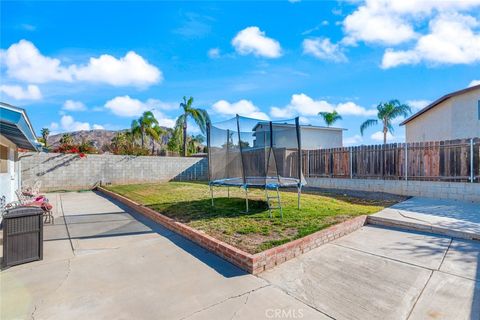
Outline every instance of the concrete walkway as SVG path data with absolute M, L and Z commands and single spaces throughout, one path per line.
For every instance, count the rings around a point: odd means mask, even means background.
M 473 239 L 480 240 L 480 203 L 454 200 L 414 197 L 385 209 L 370 217 L 371 222 L 401 227 L 412 227 L 413 229 L 426 231 L 466 239 Z
M 92 192 L 48 194 L 57 211 L 55 225 L 45 226 L 44 260 L 10 268 L 1 272 L 1 319 L 250 319 L 480 319 L 480 242 L 459 240 L 450 238 L 369 226 L 264 273 L 257 277 L 248 274 L 187 240 Z

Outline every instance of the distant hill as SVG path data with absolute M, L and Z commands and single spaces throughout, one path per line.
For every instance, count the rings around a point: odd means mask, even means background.
M 127 129 L 122 130 L 88 130 L 72 132 L 66 132 L 49 136 L 47 140 L 49 146 L 52 148 L 59 146 L 60 140 L 64 134 L 68 133 L 72 136 L 74 143 L 80 143 L 84 140 L 88 141 L 92 141 L 94 146 L 101 152 L 104 150 L 104 146 L 109 145 L 112 139 L 116 134 L 118 132 L 126 131 Z M 164 146 L 168 141 L 169 137 L 164 137 L 163 142 Z M 155 143 L 155 149 L 158 150 L 160 149 L 160 144 Z M 151 149 L 151 145 L 149 139 L 146 145 Z

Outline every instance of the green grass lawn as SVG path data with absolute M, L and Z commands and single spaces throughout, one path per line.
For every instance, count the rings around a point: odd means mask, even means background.
M 215 187 L 215 206 L 212 207 L 208 185 L 203 183 L 169 182 L 160 184 L 144 184 L 109 186 L 108 189 L 149 207 L 163 214 L 204 232 L 216 238 L 250 253 L 256 253 L 281 244 L 304 236 L 359 215 L 375 213 L 387 206 L 392 205 L 395 200 L 369 200 L 339 195 L 323 195 L 310 192 L 302 194 L 301 210 L 297 210 L 297 193 L 285 191 L 281 192 L 283 212 L 283 220 L 280 219 L 280 214 L 278 210 L 273 211 L 274 217 L 270 218 L 266 203 L 264 190 L 254 189 L 249 189 L 249 199 L 250 213 L 244 213 L 245 207 L 244 190 L 237 188 L 230 188 L 230 198 L 227 197 L 227 187 Z

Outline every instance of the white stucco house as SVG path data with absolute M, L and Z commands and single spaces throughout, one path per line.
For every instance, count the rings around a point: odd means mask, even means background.
M 303 150 L 310 150 L 341 147 L 343 146 L 343 131 L 347 129 L 330 127 L 307 125 L 300 125 L 301 146 Z M 282 146 L 288 147 L 289 142 L 292 143 L 291 147 L 296 149 L 297 141 L 291 137 L 292 130 L 281 130 L 281 127 L 291 128 L 293 129 L 296 127 L 292 124 L 282 124 L 276 123 L 272 125 L 275 132 L 275 140 L 279 141 L 282 140 Z M 252 130 L 256 132 L 269 131 L 269 124 L 261 122 L 256 125 Z M 262 144 L 261 138 L 260 141 L 254 140 L 254 146 L 258 146 Z
M 406 127 L 406 142 L 416 142 L 435 141 L 460 139 L 480 137 L 480 85 L 476 85 L 471 87 L 450 93 L 438 99 L 400 123 Z
M 21 186 L 21 170 L 18 151 L 21 149 L 33 151 L 39 151 L 41 147 L 37 140 L 31 123 L 24 109 L 18 108 L 2 102 L 0 102 L 0 197 L 5 196 L 6 203 L 17 200 L 15 193 Z

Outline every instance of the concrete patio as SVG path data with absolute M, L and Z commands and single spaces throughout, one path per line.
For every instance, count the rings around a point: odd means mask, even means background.
M 415 229 L 466 239 L 471 239 L 480 240 L 480 202 L 461 201 L 455 200 L 414 197 L 385 209 L 370 217 L 370 222 L 374 223 L 377 222 L 382 225 L 388 225 Z
M 131 319 L 300 319 L 480 319 L 480 242 L 416 232 L 410 232 L 374 226 L 366 226 L 355 232 L 263 273 L 258 277 L 250 275 L 196 245 L 116 203 L 92 192 L 48 194 L 55 207 L 55 225 L 45 225 L 44 260 L 7 269 L 1 272 L 1 319 Z

